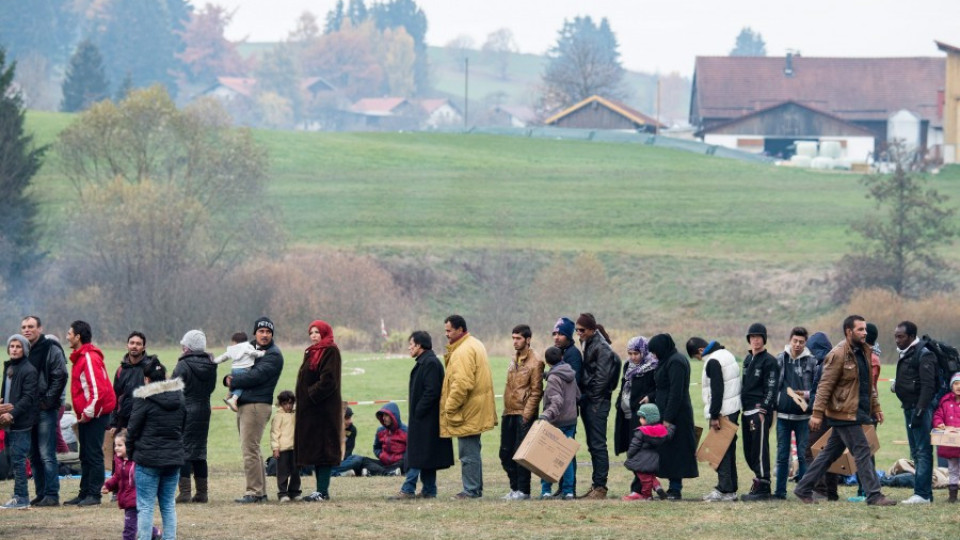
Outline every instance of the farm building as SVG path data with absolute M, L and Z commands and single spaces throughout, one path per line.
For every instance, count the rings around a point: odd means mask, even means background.
M 945 76 L 945 82 L 941 100 L 943 123 L 943 162 L 948 163 L 956 163 L 960 158 L 960 136 L 958 136 L 958 129 L 960 122 L 960 74 L 960 48 L 937 41 L 936 43 L 939 49 L 947 54 Z
M 449 99 L 432 99 L 416 100 L 399 97 L 386 97 L 382 98 L 364 98 L 357 101 L 348 110 L 356 119 L 353 129 L 393 130 L 404 129 L 432 129 L 462 125 L 463 117 L 459 109 Z
M 704 141 L 749 151 L 787 157 L 797 141 L 839 141 L 844 151 L 844 158 L 854 162 L 866 160 L 863 149 L 875 154 L 887 141 L 898 138 L 915 147 L 939 152 L 944 131 L 937 101 L 944 84 L 944 60 L 940 58 L 809 58 L 796 55 L 781 57 L 698 57 L 696 61 L 690 109 L 690 122 Z M 865 137 L 872 137 L 872 144 L 866 144 Z
M 664 126 L 652 118 L 624 104 L 614 100 L 594 95 L 575 104 L 552 116 L 545 121 L 546 125 L 568 128 L 614 130 L 626 130 L 653 133 Z

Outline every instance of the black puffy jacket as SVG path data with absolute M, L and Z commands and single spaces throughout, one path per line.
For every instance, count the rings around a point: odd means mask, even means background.
M 134 398 L 134 391 L 145 384 L 144 373 L 146 367 L 159 360 L 155 355 L 145 355 L 136 363 L 130 362 L 128 353 L 123 359 L 114 376 L 113 387 L 117 402 L 116 407 L 111 416 L 111 426 L 118 429 L 127 427 L 131 415 Z
M 4 362 L 0 385 L 0 394 L 4 399 L 4 403 L 13 404 L 14 408 L 10 413 L 13 417 L 13 423 L 5 428 L 14 431 L 31 429 L 37 418 L 39 396 L 38 389 L 38 376 L 35 369 L 28 359 L 23 358 L 15 360 L 11 359 Z
M 39 406 L 40 410 L 48 410 L 60 407 L 63 401 L 64 390 L 68 381 L 69 374 L 63 349 L 59 343 L 44 336 L 39 336 L 38 341 L 30 346 L 29 360 L 37 372 L 38 380 Z
M 583 348 L 583 375 L 580 387 L 583 400 L 591 401 L 610 400 L 612 392 L 616 389 L 619 381 L 622 362 L 620 358 L 613 350 L 599 331 L 585 341 Z
M 133 409 L 127 429 L 126 447 L 129 457 L 138 465 L 157 468 L 184 465 L 183 430 L 186 416 L 183 392 L 184 385 L 180 378 L 146 384 L 134 391 Z
M 255 360 L 254 366 L 245 373 L 239 374 L 231 377 L 230 389 L 242 389 L 243 393 L 238 400 L 239 405 L 251 403 L 273 403 L 275 388 L 283 368 L 284 359 L 281 351 L 273 341 L 266 347 L 261 347 L 253 341 L 258 350 L 265 350 L 264 356 Z
M 186 421 L 183 438 L 185 455 L 186 460 L 206 460 L 207 444 L 211 412 L 210 397 L 215 389 L 217 381 L 217 364 L 213 363 L 211 356 L 205 352 L 190 352 L 182 354 L 171 376 L 183 380 L 186 415 Z

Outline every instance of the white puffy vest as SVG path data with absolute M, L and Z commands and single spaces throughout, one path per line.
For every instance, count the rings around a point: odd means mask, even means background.
M 722 369 L 722 376 L 724 383 L 724 394 L 720 414 L 726 416 L 741 410 L 741 386 L 740 369 L 733 354 L 724 348 L 710 354 L 704 358 L 704 366 L 701 385 L 704 404 L 704 412 L 706 419 L 710 418 L 711 391 L 709 379 L 706 372 L 707 363 L 711 360 L 718 360 Z

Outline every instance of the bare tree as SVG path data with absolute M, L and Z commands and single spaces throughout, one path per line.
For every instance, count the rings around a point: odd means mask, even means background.
M 488 35 L 486 40 L 482 47 L 482 50 L 489 61 L 495 64 L 498 76 L 504 80 L 508 79 L 511 55 L 516 54 L 519 49 L 513 34 L 511 30 L 507 28 L 501 28 Z
M 475 50 L 476 46 L 473 38 L 466 34 L 461 34 L 448 42 L 445 46 L 447 54 L 454 66 L 462 66 L 465 58 L 468 58 L 470 51 Z
M 617 99 L 626 97 L 622 82 L 624 71 L 620 63 L 617 41 L 605 18 L 596 26 L 590 17 L 578 17 L 571 21 L 566 21 L 555 46 L 550 52 L 550 59 L 543 77 L 543 91 L 538 108 L 542 111 L 551 111 L 570 105 L 594 95 Z

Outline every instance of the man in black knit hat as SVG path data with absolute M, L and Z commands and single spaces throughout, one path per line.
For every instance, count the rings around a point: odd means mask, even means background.
M 771 500 L 769 440 L 769 433 L 774 411 L 779 374 L 777 361 L 775 357 L 766 351 L 767 333 L 765 326 L 760 323 L 754 323 L 749 327 L 746 338 L 749 345 L 749 351 L 743 362 L 741 399 L 743 413 L 742 436 L 745 459 L 755 476 L 750 493 L 741 496 L 742 502 Z

